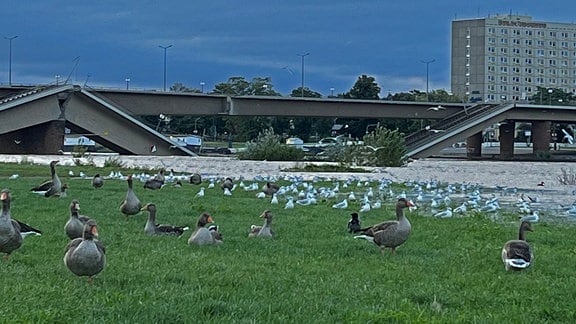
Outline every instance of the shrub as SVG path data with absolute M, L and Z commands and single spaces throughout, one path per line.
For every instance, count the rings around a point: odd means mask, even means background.
M 399 167 L 405 165 L 407 161 L 405 141 L 404 140 L 404 134 L 397 129 L 393 130 L 390 130 L 384 127 L 379 127 L 363 137 L 364 146 L 356 146 L 356 154 L 355 155 L 359 165 L 386 167 Z
M 304 152 L 297 147 L 285 145 L 281 143 L 281 136 L 275 134 L 273 129 L 270 128 L 260 133 L 254 141 L 247 143 L 245 150 L 238 153 L 238 158 L 242 160 L 256 160 L 279 161 L 296 161 L 301 160 L 304 156 Z
M 104 163 L 104 167 L 125 168 L 125 163 L 118 157 L 109 157 L 105 159 Z

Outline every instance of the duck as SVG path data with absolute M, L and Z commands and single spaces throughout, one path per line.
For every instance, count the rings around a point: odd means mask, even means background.
M 347 225 L 349 234 L 350 233 L 356 233 L 360 231 L 361 227 L 361 221 L 360 221 L 358 213 L 354 212 L 353 212 L 349 215 L 351 215 L 351 219 L 348 221 L 348 225 Z
M 95 188 L 101 188 L 104 184 L 104 178 L 98 173 L 94 175 L 92 181 L 92 186 Z
M 274 236 L 274 232 L 271 228 L 272 219 L 273 217 L 271 211 L 267 210 L 265 210 L 259 217 L 264 218 L 264 222 L 263 226 L 252 225 L 250 229 L 249 237 L 254 237 L 273 238 Z
M 157 206 L 153 203 L 147 203 L 140 209 L 143 211 L 148 211 L 149 214 L 148 219 L 144 228 L 144 232 L 149 235 L 174 235 L 179 236 L 183 234 L 183 233 L 190 228 L 186 226 L 176 226 L 165 224 L 157 224 L 156 221 Z
M 191 175 L 189 180 L 190 184 L 198 185 L 202 183 L 202 178 L 200 174 L 196 173 L 195 173 Z
M 88 220 L 84 226 L 82 237 L 71 240 L 67 245 L 65 249 L 64 262 L 65 266 L 73 273 L 78 276 L 84 276 L 88 277 L 88 281 L 92 282 L 94 276 L 101 272 L 104 268 L 106 264 L 105 247 L 98 239 L 98 231 L 96 222 L 93 220 Z
M 511 269 L 516 270 L 521 270 L 530 267 L 534 257 L 532 249 L 525 239 L 525 231 L 533 231 L 530 221 L 522 221 L 520 225 L 519 232 L 517 240 L 510 240 L 505 243 L 503 247 L 501 256 L 507 272 Z
M 396 204 L 396 213 L 397 219 L 383 222 L 367 228 L 361 229 L 362 235 L 355 236 L 355 238 L 364 239 L 370 241 L 379 246 L 382 254 L 384 253 L 386 248 L 390 249 L 392 254 L 395 254 L 396 248 L 405 243 L 407 240 L 411 232 L 411 224 L 404 214 L 404 208 L 415 206 L 413 203 L 405 198 L 399 198 Z
M 281 187 L 277 184 L 273 182 L 267 182 L 263 185 L 262 189 L 262 193 L 263 191 L 265 195 L 270 196 L 271 196 L 277 192 L 280 188 Z
M 56 172 L 55 166 L 59 163 L 59 160 L 54 160 L 50 162 L 51 180 L 48 180 L 35 187 L 31 189 L 32 192 L 43 195 L 46 197 L 51 197 L 60 196 L 62 188 L 62 183 L 58 176 Z
M 218 230 L 211 230 L 204 226 L 214 222 L 212 216 L 207 213 L 202 213 L 198 219 L 197 224 L 195 229 L 188 240 L 188 245 L 220 245 L 224 241 L 222 241 Z
M 84 226 L 91 218 L 87 216 L 83 215 L 79 215 L 80 205 L 78 200 L 74 199 L 70 204 L 70 217 L 66 223 L 64 227 L 65 232 L 69 239 L 73 240 L 74 239 L 82 237 L 84 230 Z
M 131 215 L 135 215 L 139 213 L 142 207 L 142 205 L 140 201 L 136 195 L 133 189 L 133 180 L 131 175 L 129 175 L 126 180 L 128 185 L 128 187 L 125 199 L 121 202 L 120 211 L 127 217 Z
M 17 221 L 12 219 L 10 210 L 11 200 L 11 194 L 9 189 L 3 189 L 0 193 L 0 199 L 2 204 L 2 208 L 0 214 L 0 252 L 4 254 L 4 259 L 9 259 L 11 253 L 21 247 L 22 244 L 21 227 Z

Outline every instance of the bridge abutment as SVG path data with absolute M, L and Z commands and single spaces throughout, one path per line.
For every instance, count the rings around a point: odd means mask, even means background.
M 467 154 L 467 158 L 470 159 L 480 158 L 482 154 L 482 132 L 479 132 L 471 136 L 466 139 Z
M 533 153 L 535 156 L 539 156 L 543 154 L 548 154 L 550 146 L 551 138 L 550 129 L 551 121 L 533 121 L 532 124 L 532 133 L 531 131 L 533 146 Z
M 501 160 L 511 160 L 514 158 L 515 130 L 515 122 L 511 121 L 507 121 L 499 126 L 499 130 L 500 138 L 499 136 L 500 150 L 500 156 L 499 156 Z
M 58 154 L 62 147 L 64 142 L 65 128 L 65 120 L 56 120 L 3 134 L 0 134 L 0 154 L 43 154 L 48 155 Z

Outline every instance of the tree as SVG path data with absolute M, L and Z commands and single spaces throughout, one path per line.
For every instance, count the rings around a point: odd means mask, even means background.
M 178 82 L 179 83 L 175 83 L 170 87 L 170 91 L 173 92 L 179 92 L 198 93 L 202 93 L 201 89 L 189 88 L 183 84 Z
M 375 81 L 375 78 L 364 75 L 361 75 L 353 86 L 348 93 L 344 95 L 345 98 L 352 99 L 379 99 L 379 94 L 381 89 Z
M 537 91 L 533 96 L 529 98 L 529 101 L 534 104 L 549 105 L 549 104 L 556 105 L 570 105 L 572 101 L 576 99 L 572 93 L 567 93 L 563 90 L 559 88 L 553 88 L 537 87 Z
M 274 96 L 281 96 L 281 94 L 273 90 L 273 85 L 270 77 L 254 77 L 251 82 L 247 81 L 244 77 L 230 77 L 227 82 L 217 84 L 212 92 L 213 94 L 217 94 L 241 96 L 251 95 Z
M 322 98 L 322 94 L 319 93 L 308 88 L 309 87 L 304 87 L 304 93 L 303 91 L 304 96 L 303 97 L 314 98 Z M 302 91 L 302 87 L 298 87 L 298 88 L 292 90 L 290 97 L 302 97 Z

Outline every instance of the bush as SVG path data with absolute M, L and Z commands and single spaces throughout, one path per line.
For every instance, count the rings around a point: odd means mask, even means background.
M 281 136 L 275 134 L 271 127 L 258 135 L 258 137 L 254 141 L 247 143 L 245 150 L 238 153 L 238 158 L 242 160 L 256 160 L 279 161 L 295 161 L 302 160 L 304 156 L 303 150 L 293 146 L 285 145 L 281 143 Z
M 382 167 L 399 167 L 405 165 L 407 162 L 406 149 L 404 135 L 398 129 L 390 130 L 384 127 L 379 127 L 363 137 L 364 147 L 358 147 L 362 150 L 360 155 L 363 159 L 362 164 L 366 165 Z

